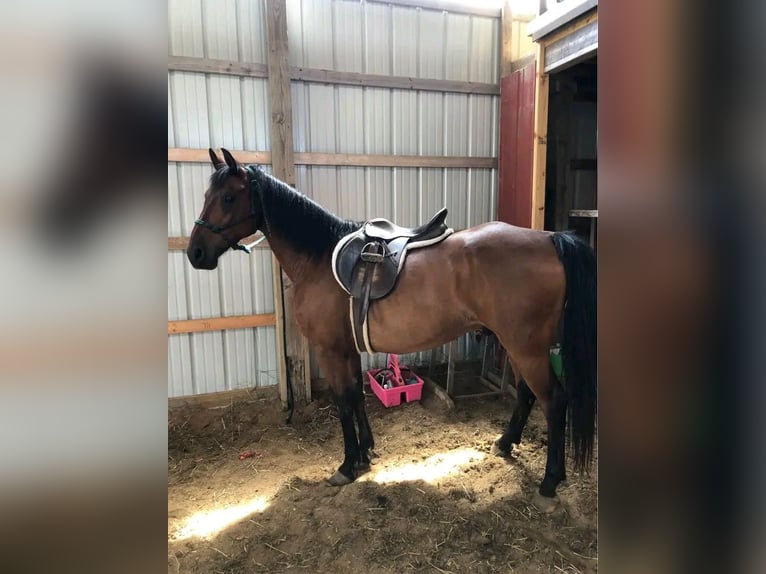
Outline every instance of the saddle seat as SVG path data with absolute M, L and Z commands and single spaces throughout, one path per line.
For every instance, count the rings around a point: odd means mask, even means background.
M 364 230 L 368 237 L 390 241 L 397 238 L 408 238 L 412 240 L 424 240 L 441 234 L 444 230 L 444 223 L 448 212 L 447 208 L 443 208 L 434 215 L 430 221 L 418 227 L 412 228 L 403 227 L 383 218 L 379 218 L 368 221 L 364 226 Z
M 350 311 L 352 327 L 358 352 L 374 352 L 370 347 L 366 320 L 370 302 L 384 297 L 392 291 L 405 261 L 407 251 L 437 244 L 454 232 L 445 223 L 448 210 L 444 207 L 424 225 L 413 228 L 406 228 L 381 218 L 371 220 L 362 225 L 360 229 L 342 238 L 335 247 L 332 257 L 332 268 L 336 281 L 350 296 Z

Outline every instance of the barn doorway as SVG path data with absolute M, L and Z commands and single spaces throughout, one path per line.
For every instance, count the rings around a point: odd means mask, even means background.
M 597 207 L 597 56 L 589 58 L 565 69 L 549 73 L 549 88 L 545 199 L 546 208 L 544 225 L 546 230 L 572 230 L 595 247 L 598 212 Z

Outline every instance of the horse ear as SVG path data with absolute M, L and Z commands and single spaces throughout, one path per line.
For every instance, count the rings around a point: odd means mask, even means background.
M 231 154 L 229 151 L 224 148 L 221 148 L 225 161 L 229 168 L 232 173 L 239 171 L 239 165 L 235 158 Z
M 212 164 L 216 170 L 217 170 L 224 166 L 224 162 L 220 159 L 212 148 L 209 148 L 209 154 Z

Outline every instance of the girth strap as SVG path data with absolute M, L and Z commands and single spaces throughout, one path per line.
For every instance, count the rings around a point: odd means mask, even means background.
M 385 243 L 377 241 L 371 241 L 364 246 L 360 255 L 359 267 L 357 271 L 359 278 L 358 284 L 362 289 L 352 299 L 352 311 L 351 316 L 353 332 L 357 349 L 360 353 L 365 351 L 369 353 L 374 353 L 369 344 L 369 337 L 367 331 L 367 317 L 370 304 L 373 279 L 377 266 L 384 261 L 388 254 Z

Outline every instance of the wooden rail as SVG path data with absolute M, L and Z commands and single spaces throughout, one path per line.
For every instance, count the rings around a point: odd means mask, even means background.
M 499 84 L 427 78 L 417 78 L 406 76 L 393 76 L 290 66 L 286 69 L 290 80 L 314 83 L 422 91 L 461 93 L 481 95 L 499 95 Z M 176 71 L 206 73 L 244 77 L 268 78 L 268 66 L 263 64 L 225 60 L 176 56 L 168 56 L 168 71 Z
M 299 152 L 294 154 L 294 163 L 302 165 L 376 167 L 413 167 L 436 168 L 477 168 L 492 169 L 497 168 L 497 158 L 491 157 L 447 156 L 428 156 L 384 154 L 359 154 L 337 153 Z M 210 161 L 207 149 L 185 148 L 168 148 L 168 161 L 206 163 Z M 261 164 L 271 164 L 271 152 L 258 151 L 230 150 L 238 160 L 244 163 Z
M 267 326 L 272 326 L 276 324 L 275 313 L 269 314 L 261 314 L 232 316 L 213 318 L 171 321 L 168 321 L 168 335 L 201 332 L 258 327 Z

